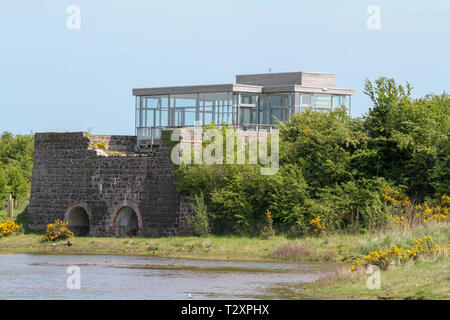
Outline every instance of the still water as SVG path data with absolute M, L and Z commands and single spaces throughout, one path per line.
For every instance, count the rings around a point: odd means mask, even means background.
M 334 270 L 335 266 L 323 264 L 227 261 L 209 261 L 136 256 L 90 255 L 39 255 L 17 254 L 0 254 L 0 299 L 203 299 L 310 299 L 321 298 L 305 295 L 298 284 L 313 281 Z M 71 274 L 67 274 L 67 268 L 73 265 L 80 267 L 80 289 L 68 289 L 66 283 Z

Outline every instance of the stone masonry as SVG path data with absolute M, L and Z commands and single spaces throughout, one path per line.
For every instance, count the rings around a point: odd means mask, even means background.
M 70 132 L 66 133 L 36 133 L 35 138 L 35 150 L 30 203 L 27 214 L 31 230 L 45 230 L 46 226 L 58 219 L 69 221 L 69 226 L 72 221 L 84 221 L 85 226 L 75 225 L 73 229 L 84 228 L 93 236 L 114 235 L 119 236 L 127 234 L 120 231 L 122 226 L 127 229 L 126 221 L 136 226 L 128 228 L 134 235 L 147 236 L 158 236 L 184 234 L 189 232 L 185 217 L 191 209 L 187 200 L 177 193 L 174 181 L 174 171 L 170 157 L 170 148 L 167 142 L 163 140 L 152 153 L 138 154 L 133 152 L 137 137 L 131 136 L 92 135 L 81 132 Z M 97 149 L 99 145 L 105 146 L 103 150 Z

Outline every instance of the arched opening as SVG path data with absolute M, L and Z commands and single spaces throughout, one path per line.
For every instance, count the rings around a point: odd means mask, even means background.
M 138 215 L 132 207 L 128 206 L 124 206 L 118 211 L 116 220 L 115 224 L 116 228 L 115 232 L 116 236 L 137 236 L 139 229 L 139 224 Z
M 89 216 L 85 208 L 81 206 L 74 206 L 69 212 L 67 218 L 68 224 L 68 228 L 73 232 L 75 236 L 85 236 L 89 235 L 90 225 Z

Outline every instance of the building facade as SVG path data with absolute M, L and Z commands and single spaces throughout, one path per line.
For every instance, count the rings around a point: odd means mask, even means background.
M 309 109 L 316 111 L 327 111 L 344 104 L 350 111 L 352 90 L 335 88 L 335 74 L 294 72 L 236 76 L 236 84 L 190 86 L 138 89 L 133 89 L 133 94 L 136 98 L 136 136 L 91 135 L 84 132 L 36 133 L 30 205 L 26 211 L 30 229 L 44 231 L 47 225 L 58 219 L 65 220 L 76 235 L 149 236 L 189 234 L 190 230 L 186 217 L 192 213 L 189 199 L 180 195 L 176 190 L 174 166 L 171 160 L 169 144 L 161 134 L 162 130 L 181 127 L 193 127 L 197 121 L 204 125 L 213 123 L 231 126 L 241 130 L 261 130 L 273 127 L 280 121 L 287 121 L 291 115 Z M 140 152 L 139 145 L 150 142 L 152 146 L 149 152 Z
M 242 130 L 259 130 L 276 126 L 279 121 L 283 122 L 288 120 L 291 115 L 309 109 L 316 111 L 328 111 L 343 105 L 351 112 L 351 96 L 355 91 L 351 89 L 335 88 L 335 75 L 327 73 L 290 72 L 288 73 L 279 73 L 236 75 L 236 84 L 185 86 L 132 89 L 135 97 L 136 131 L 138 142 L 159 140 L 161 136 L 161 131 L 165 129 L 185 127 L 194 127 L 196 120 L 205 125 L 213 123 L 217 125 L 229 125 Z

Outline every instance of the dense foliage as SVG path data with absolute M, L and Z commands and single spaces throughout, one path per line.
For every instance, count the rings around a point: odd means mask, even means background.
M 269 209 L 276 229 L 299 235 L 312 230 L 318 230 L 322 233 L 337 230 L 359 231 L 379 228 L 387 224 L 391 212 L 385 207 L 389 204 L 383 194 L 386 186 L 405 190 L 407 198 L 419 201 L 450 193 L 450 98 L 448 94 L 430 95 L 420 99 L 412 99 L 410 85 L 397 85 L 394 80 L 382 77 L 373 82 L 366 80 L 365 92 L 372 100 L 373 106 L 364 118 L 350 118 L 343 107 L 328 113 L 322 113 L 309 111 L 293 115 L 288 122 L 279 125 L 280 133 L 280 168 L 276 175 L 260 175 L 259 165 L 180 165 L 177 169 L 177 186 L 180 192 L 187 195 L 203 194 L 215 233 L 234 232 L 250 234 L 257 234 L 266 227 L 265 214 Z
M 14 199 L 21 200 L 27 197 L 30 191 L 30 187 L 33 163 L 33 152 L 34 144 L 32 135 L 15 135 L 15 136 L 8 132 L 3 132 L 0 136 L 0 209 L 6 205 L 6 199 L 8 194 L 11 193 Z

